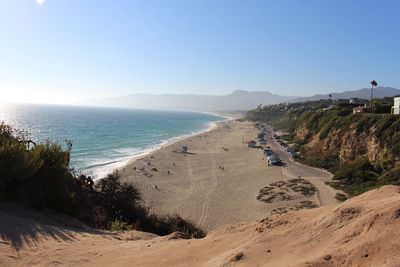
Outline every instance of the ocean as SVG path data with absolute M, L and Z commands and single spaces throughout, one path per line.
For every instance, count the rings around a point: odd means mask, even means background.
M 209 114 L 190 112 L 160 111 L 108 108 L 47 105 L 19 104 L 0 104 L 0 121 L 5 123 L 19 130 L 27 131 L 31 139 L 38 142 L 49 140 L 56 142 L 66 147 L 66 140 L 71 140 L 73 144 L 71 159 L 71 165 L 77 172 L 92 175 L 96 178 L 101 178 L 112 171 L 125 165 L 129 160 L 150 152 L 155 149 L 172 141 L 207 130 L 214 126 L 215 122 L 224 120 L 225 118 Z

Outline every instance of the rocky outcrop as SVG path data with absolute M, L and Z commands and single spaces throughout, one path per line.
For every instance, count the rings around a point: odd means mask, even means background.
M 296 136 L 298 140 L 305 140 L 304 151 L 306 155 L 315 155 L 321 153 L 336 153 L 342 162 L 350 162 L 362 157 L 364 157 L 371 161 L 381 160 L 388 156 L 383 145 L 381 144 L 375 128 L 372 128 L 366 131 L 360 131 L 358 123 L 352 123 L 349 127 L 341 128 L 331 128 L 326 136 L 322 138 L 319 131 L 313 132 L 307 128 L 306 123 L 302 123 L 296 130 Z
M 382 155 L 382 148 L 380 144 L 379 140 L 374 129 L 367 132 L 358 133 L 355 125 L 353 124 L 350 129 L 344 130 L 344 134 L 342 138 L 339 155 L 341 160 L 345 162 L 352 161 L 360 157 L 365 157 L 371 161 L 375 161 L 380 159 Z
M 300 140 L 305 140 L 308 136 L 310 132 L 308 128 L 305 124 L 301 124 L 296 130 L 296 137 Z

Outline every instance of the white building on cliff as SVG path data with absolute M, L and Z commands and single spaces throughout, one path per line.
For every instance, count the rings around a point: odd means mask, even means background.
M 394 105 L 392 107 L 391 114 L 399 115 L 400 113 L 400 97 L 395 97 L 394 100 Z

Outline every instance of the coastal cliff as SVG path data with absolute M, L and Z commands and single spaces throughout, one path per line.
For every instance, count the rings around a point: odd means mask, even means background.
M 337 111 L 321 112 L 310 112 L 310 116 L 305 116 L 299 120 L 298 126 L 294 129 L 295 137 L 303 143 L 303 152 L 307 155 L 313 155 L 329 153 L 337 154 L 341 163 L 349 163 L 358 159 L 363 158 L 367 159 L 372 162 L 377 162 L 385 164 L 389 161 L 396 161 L 399 157 L 399 146 L 400 138 L 399 134 L 400 128 L 400 116 L 373 114 L 366 114 L 356 115 L 350 114 L 344 115 Z
M 378 126 L 381 120 L 388 120 L 392 122 L 394 117 L 383 116 L 373 117 L 377 115 L 351 115 L 348 122 L 342 123 L 343 117 L 337 117 L 333 125 L 324 125 L 314 128 L 310 127 L 310 121 L 306 119 L 302 120 L 295 130 L 295 137 L 304 143 L 303 152 L 307 155 L 314 155 L 323 153 L 336 153 L 342 163 L 348 163 L 353 161 L 362 157 L 372 161 L 380 161 L 393 160 L 398 157 L 397 153 L 393 149 L 392 144 L 387 144 L 382 140 L 382 136 L 386 131 L 390 131 L 393 123 L 389 123 L 388 128 L 382 129 L 382 125 Z M 370 119 L 377 120 L 367 127 L 365 123 Z
M 400 179 L 392 178 L 387 182 L 387 173 L 395 173 L 400 155 L 400 117 L 388 114 L 352 114 L 352 106 L 347 103 L 337 103 L 334 107 L 329 100 L 322 100 L 304 103 L 283 104 L 263 107 L 248 113 L 248 119 L 255 121 L 260 121 L 269 123 L 285 133 L 286 140 L 292 143 L 299 153 L 299 160 L 310 165 L 327 169 L 335 174 L 335 179 L 345 187 L 349 185 L 353 186 L 355 181 L 349 181 L 356 176 L 357 184 L 363 184 L 362 188 L 347 190 L 351 194 L 358 194 L 382 184 L 398 184 Z M 362 174 L 353 175 L 357 171 L 361 170 Z

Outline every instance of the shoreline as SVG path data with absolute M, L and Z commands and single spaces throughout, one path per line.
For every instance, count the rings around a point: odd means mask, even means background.
M 338 202 L 334 197 L 336 192 L 324 182 L 331 180 L 331 175 L 323 171 L 291 162 L 289 156 L 276 142 L 271 143 L 272 149 L 278 153 L 287 164 L 284 168 L 280 166 L 267 166 L 265 156 L 260 149 L 247 147 L 242 141 L 257 138 L 258 131 L 250 121 L 227 120 L 218 123 L 217 127 L 210 130 L 172 143 L 135 160 L 120 170 L 121 179 L 134 185 L 142 193 L 144 204 L 153 213 L 160 215 L 176 214 L 207 231 L 225 224 L 237 223 L 261 219 L 267 215 L 287 211 L 333 204 Z M 300 176 L 312 184 L 310 194 L 303 195 L 300 191 L 289 190 L 294 186 L 304 186 L 303 182 L 295 180 Z M 188 149 L 187 153 L 176 153 L 185 145 Z
M 104 171 L 94 172 L 94 176 L 93 180 L 96 181 L 106 178 L 107 175 L 112 173 L 115 171 L 120 171 L 131 164 L 138 160 L 140 160 L 159 150 L 172 145 L 176 143 L 211 131 L 217 128 L 220 123 L 231 121 L 235 119 L 233 115 L 229 116 L 216 113 L 208 112 L 194 112 L 197 113 L 206 114 L 215 116 L 223 118 L 222 120 L 214 121 L 208 123 L 209 125 L 208 127 L 198 131 L 174 137 L 164 140 L 158 141 L 160 142 L 148 148 L 139 149 L 140 152 L 136 154 L 128 156 L 125 159 L 105 165 L 113 165 L 111 168 L 111 166 Z

